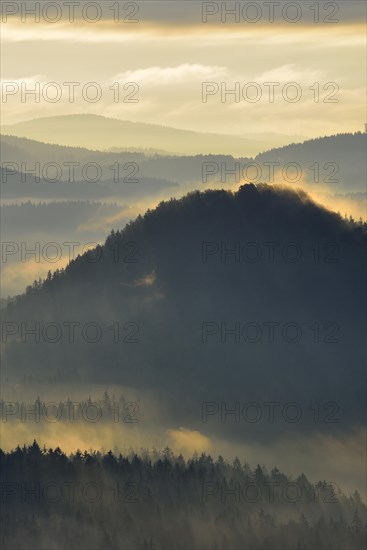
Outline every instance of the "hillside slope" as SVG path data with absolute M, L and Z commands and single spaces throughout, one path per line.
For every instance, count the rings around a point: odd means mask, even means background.
M 59 323 L 61 336 L 53 342 L 43 339 L 37 343 L 31 335 L 23 343 L 19 332 L 9 338 L 4 350 L 3 374 L 10 377 L 31 371 L 44 378 L 61 372 L 64 380 L 86 380 L 106 384 L 116 383 L 158 391 L 165 395 L 165 405 L 178 422 L 200 422 L 199 411 L 203 401 L 304 401 L 306 396 L 314 402 L 336 402 L 343 413 L 343 422 L 332 425 L 336 431 L 352 429 L 360 424 L 363 415 L 364 391 L 363 338 L 366 323 L 360 305 L 365 299 L 365 228 L 356 224 L 348 224 L 336 215 L 317 206 L 304 193 L 262 185 L 244 185 L 235 195 L 221 190 L 190 194 L 181 200 L 172 200 L 138 218 L 120 232 L 111 234 L 103 247 L 70 263 L 64 273 L 57 273 L 42 286 L 37 284 L 5 312 L 3 321 L 28 324 Z M 73 342 L 69 341 L 64 322 L 81 323 L 97 323 L 101 330 L 100 338 L 94 343 L 85 340 L 79 327 Z M 246 428 L 247 437 L 261 437 L 261 428 L 256 424 Z M 330 424 L 316 425 L 309 419 L 302 425 L 304 429 L 330 429 Z M 240 425 L 222 426 L 228 436 L 240 433 Z M 271 437 L 276 436 L 281 426 L 271 426 Z M 289 424 L 286 429 L 302 430 L 299 424 Z M 117 323 L 119 327 L 118 342 L 114 340 Z

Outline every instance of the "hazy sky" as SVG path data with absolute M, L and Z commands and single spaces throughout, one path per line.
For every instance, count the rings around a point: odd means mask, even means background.
M 15 3 L 19 12 L 11 17 L 5 14 L 12 9 L 3 2 L 2 55 L 2 81 L 15 83 L 15 95 L 7 97 L 2 94 L 3 125 L 42 116 L 73 113 L 95 113 L 127 120 L 151 122 L 188 129 L 226 133 L 273 132 L 311 136 L 330 134 L 338 132 L 362 130 L 366 119 L 365 106 L 365 51 L 364 2 L 319 2 L 319 15 L 311 10 L 312 2 L 296 2 L 298 9 L 290 7 L 283 13 L 285 1 L 274 7 L 274 22 L 269 22 L 269 8 L 265 2 L 257 2 L 259 9 L 256 14 L 253 6 L 244 11 L 246 2 L 240 2 L 236 23 L 233 16 L 221 14 L 221 3 L 183 2 L 152 2 L 115 3 L 105 0 L 85 13 L 88 18 L 101 17 L 100 21 L 93 23 L 81 19 L 83 2 L 76 2 L 74 21 L 70 23 L 68 7 L 61 1 L 59 13 L 53 8 L 41 13 L 38 24 L 30 14 L 22 23 L 20 3 Z M 102 98 L 93 104 L 82 97 L 81 89 L 87 82 L 96 82 Z M 34 87 L 36 81 L 40 86 L 40 101 L 36 102 L 34 96 L 21 97 L 22 82 Z M 113 22 L 111 6 L 119 4 L 120 18 L 138 19 L 136 23 Z M 62 98 L 56 102 L 46 101 L 41 93 L 45 88 L 48 99 L 54 99 L 56 87 L 43 87 L 51 82 L 57 83 Z M 213 93 L 204 104 L 202 100 L 203 82 L 212 83 L 209 88 Z M 74 103 L 70 103 L 70 90 L 63 82 L 76 82 Z M 120 98 L 114 103 L 114 93 L 109 87 L 119 82 Z M 224 90 L 237 88 L 239 95 L 221 96 L 221 85 Z M 278 83 L 274 89 L 274 101 L 270 102 L 271 87 L 263 83 Z M 296 94 L 302 94 L 298 102 L 287 101 L 281 91 L 292 101 Z M 87 90 L 93 101 L 96 88 L 92 86 Z M 45 19 L 61 18 L 56 24 Z M 139 101 L 126 104 L 128 97 Z M 319 103 L 314 100 L 319 87 Z M 247 20 L 257 17 L 259 21 L 251 23 Z M 123 90 L 125 83 L 136 83 Z M 285 21 L 299 17 L 299 22 Z M 228 8 L 237 4 L 227 1 Z

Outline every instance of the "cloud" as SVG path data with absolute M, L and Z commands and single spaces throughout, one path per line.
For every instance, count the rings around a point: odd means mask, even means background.
M 198 431 L 188 429 L 188 428 L 181 427 L 178 429 L 170 429 L 166 432 L 170 439 L 170 445 L 176 453 L 181 453 L 184 455 L 191 455 L 196 452 L 210 452 L 212 445 L 210 439 Z
M 59 9 L 39 7 L 39 20 L 46 23 L 51 30 L 60 22 L 67 22 L 71 26 L 81 23 L 93 30 L 108 23 L 112 25 L 124 35 L 126 28 L 149 25 L 156 25 L 168 28 L 174 26 L 180 27 L 195 26 L 223 26 L 222 17 L 226 27 L 255 26 L 254 20 L 256 16 L 258 26 L 270 21 L 271 8 L 264 3 L 260 3 L 257 12 L 246 10 L 246 2 L 233 2 L 237 9 L 237 17 L 230 15 L 226 16 L 226 12 L 234 7 L 229 8 L 222 2 L 207 2 L 179 0 L 174 2 L 169 2 L 165 0 L 150 2 L 137 0 L 130 2 L 127 6 L 110 2 L 94 2 L 95 7 L 88 7 L 88 0 L 80 0 L 74 8 L 70 9 L 65 2 L 59 2 Z M 338 3 L 334 6 L 322 6 L 318 12 L 311 6 L 315 3 L 308 1 L 300 2 L 297 14 L 294 8 L 285 8 L 283 3 L 274 3 L 274 23 L 283 23 L 288 19 L 288 26 L 307 24 L 316 26 L 331 26 L 330 20 L 345 23 L 357 23 L 363 20 L 366 12 L 365 4 L 357 0 L 348 0 L 348 2 Z M 4 2 L 3 15 L 3 22 L 15 21 L 20 22 L 23 15 L 23 25 L 34 23 L 35 16 L 31 14 L 25 16 L 26 10 L 34 11 L 35 2 L 29 1 L 20 3 Z M 299 14 L 299 20 L 295 23 L 289 20 Z
M 1 42 L 5 43 L 24 42 L 31 42 L 35 41 L 42 42 L 57 42 L 61 41 L 74 42 L 98 43 L 123 42 L 136 41 L 140 39 L 146 40 L 147 32 L 139 33 L 128 31 L 122 33 L 114 26 L 111 27 L 110 23 L 101 23 L 101 27 L 92 27 L 86 23 L 80 22 L 75 22 L 75 24 L 63 23 L 51 25 L 45 22 L 35 23 L 29 23 L 25 25 L 10 19 L 7 23 L 3 25 Z
M 224 76 L 228 73 L 225 67 L 186 63 L 173 67 L 166 67 L 154 66 L 143 69 L 133 70 L 129 70 L 118 74 L 111 80 L 115 81 L 125 82 L 138 82 L 142 85 L 155 85 L 159 86 L 169 84 L 178 84 L 187 83 L 188 80 L 201 82 L 205 78 L 214 78 Z
M 270 70 L 268 70 L 259 75 L 256 79 L 257 82 L 264 82 L 268 81 L 273 82 L 300 82 L 313 83 L 314 81 L 323 77 L 323 73 L 319 70 L 314 70 L 310 68 L 298 68 L 293 64 L 285 64 Z

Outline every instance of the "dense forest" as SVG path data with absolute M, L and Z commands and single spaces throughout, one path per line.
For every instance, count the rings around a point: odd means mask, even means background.
M 258 464 L 255 468 L 237 459 L 230 465 L 220 456 L 215 460 L 208 454 L 197 455 L 186 461 L 167 448 L 160 452 L 154 449 L 138 455 L 132 450 L 126 455 L 79 450 L 67 457 L 60 448 L 41 448 L 35 440 L 31 445 L 17 448 L 9 453 L 0 452 L 2 495 L 1 517 L 3 524 L 2 542 L 8 550 L 109 549 L 153 549 L 246 550 L 362 550 L 366 537 L 366 508 L 357 492 L 349 496 L 344 495 L 336 485 L 321 481 L 312 484 L 303 473 L 293 480 L 275 467 L 269 472 Z

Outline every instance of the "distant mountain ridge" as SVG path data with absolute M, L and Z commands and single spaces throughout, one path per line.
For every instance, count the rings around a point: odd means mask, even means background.
M 3 134 L 25 137 L 43 142 L 69 146 L 84 147 L 94 150 L 127 149 L 144 149 L 163 150 L 178 155 L 211 154 L 229 154 L 237 156 L 252 156 L 272 146 L 283 145 L 297 139 L 297 137 L 274 134 L 272 138 L 270 134 L 256 138 L 257 135 L 237 136 L 185 130 L 154 124 L 117 120 L 98 115 L 81 115 L 67 115 L 41 118 L 9 125 L 2 126 L 1 130 Z
M 255 160 L 260 164 L 267 162 L 277 162 L 280 169 L 284 170 L 288 163 L 298 165 L 303 171 L 302 182 L 305 178 L 314 187 L 327 185 L 336 192 L 343 190 L 347 192 L 366 192 L 366 168 L 365 155 L 367 143 L 367 133 L 356 132 L 358 133 L 346 133 L 310 139 L 300 144 L 296 143 L 271 149 L 256 156 Z
M 136 163 L 138 171 L 135 177 L 162 180 L 176 184 L 186 183 L 191 184 L 191 188 L 201 188 L 210 184 L 220 184 L 224 188 L 236 183 L 276 183 L 293 184 L 297 186 L 307 185 L 309 190 L 326 190 L 331 194 L 342 193 L 346 194 L 366 192 L 366 165 L 364 159 L 366 147 L 366 134 L 356 133 L 322 137 L 271 149 L 252 157 L 202 154 L 186 156 L 147 154 L 142 151 L 93 151 L 86 148 L 45 143 L 27 138 L 5 135 L 1 135 L 1 163 L 18 163 L 17 172 L 21 172 L 22 162 L 28 168 L 38 163 L 45 165 L 51 162 L 62 164 L 63 172 L 60 176 L 60 181 L 67 181 L 68 170 L 64 164 L 69 162 L 80 163 L 73 170 L 76 182 L 82 180 L 83 166 L 89 163 L 98 163 L 101 168 L 100 184 L 111 179 L 114 173 L 110 167 L 118 163 L 122 169 L 120 174 L 122 178 L 130 171 L 123 168 L 130 163 Z M 270 177 L 269 163 L 274 165 L 274 178 Z M 292 181 L 296 170 L 292 165 L 298 167 L 299 175 L 298 179 Z M 236 179 L 229 173 L 237 170 L 240 177 Z M 210 167 L 207 178 L 203 177 L 206 165 Z M 251 167 L 253 163 L 257 164 L 259 171 Z M 246 169 L 246 164 L 250 164 L 250 169 Z M 250 179 L 257 178 L 256 182 Z

